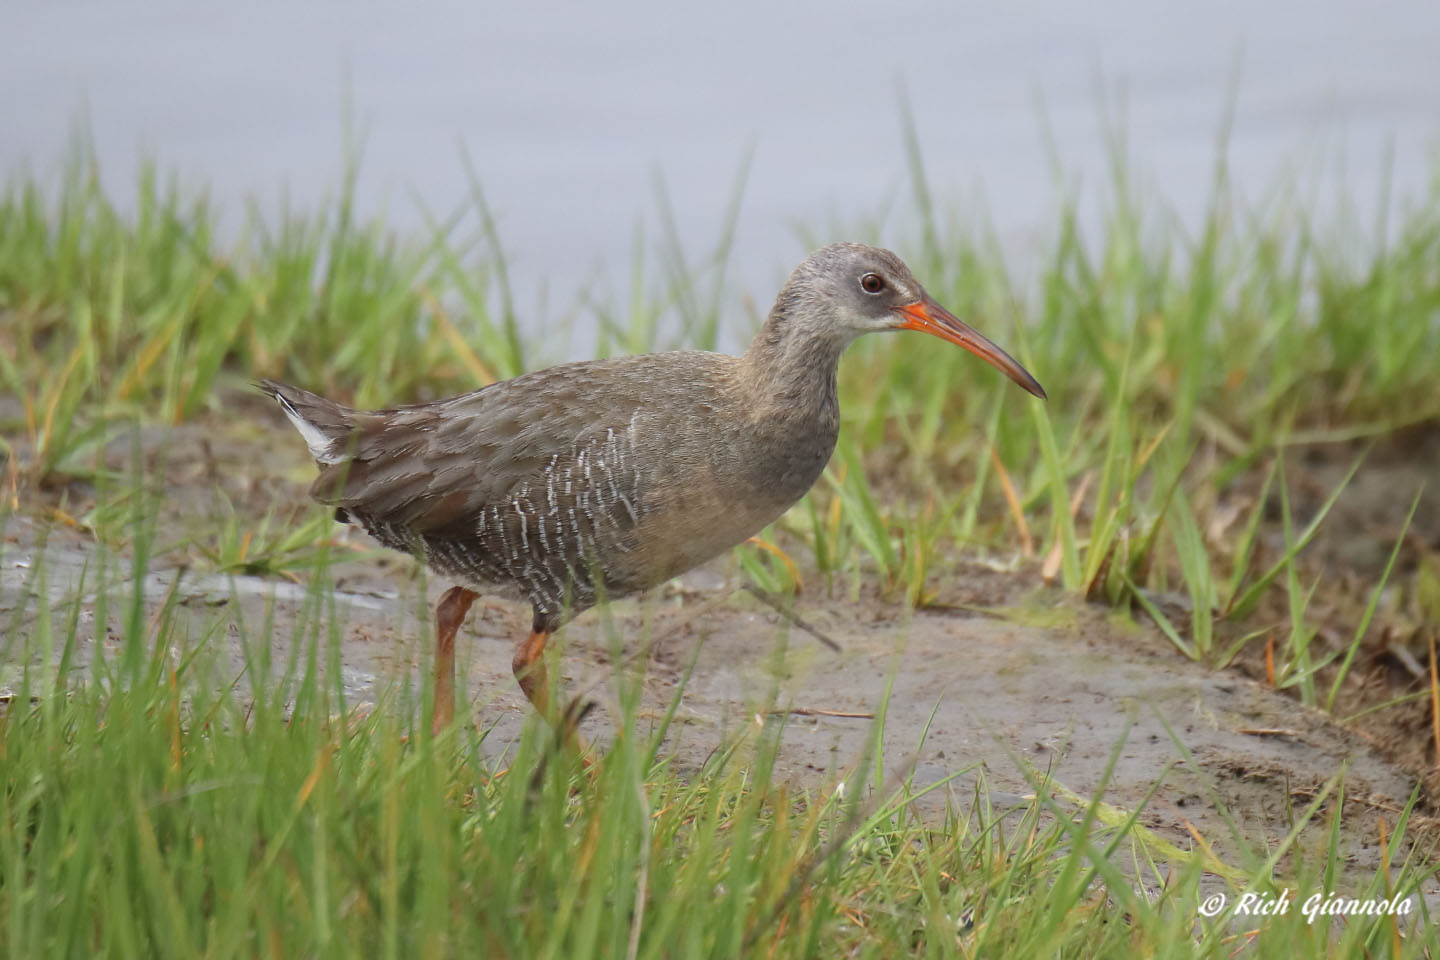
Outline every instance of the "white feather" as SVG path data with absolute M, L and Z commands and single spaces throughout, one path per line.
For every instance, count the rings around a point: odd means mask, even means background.
M 304 418 L 283 396 L 277 395 L 277 399 L 287 417 L 304 439 L 314 459 L 321 464 L 330 465 L 340 462 L 344 457 L 334 452 L 335 441 L 329 437 L 318 427 Z

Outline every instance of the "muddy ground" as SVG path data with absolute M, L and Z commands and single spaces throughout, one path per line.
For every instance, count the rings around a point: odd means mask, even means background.
M 690 670 L 666 747 L 681 769 L 695 769 L 726 736 L 767 716 L 786 716 L 778 767 L 782 778 L 806 788 L 827 790 L 864 760 L 872 716 L 886 703 L 883 757 L 892 773 L 914 766 L 917 787 L 966 767 L 968 772 L 921 801 L 926 813 L 969 806 L 978 783 L 1002 808 L 1033 792 L 1025 768 L 1044 772 L 1076 795 L 1090 796 L 1120 745 L 1104 799 L 1128 811 L 1152 792 L 1141 821 L 1163 838 L 1189 849 L 1194 830 L 1233 861 L 1240 844 L 1271 850 L 1328 779 L 1344 768 L 1346 853 L 1355 868 L 1371 872 L 1379 862 L 1380 818 L 1388 831 L 1433 762 L 1423 727 L 1429 704 L 1377 712 L 1347 729 L 1268 686 L 1258 653 L 1247 652 L 1237 669 L 1214 671 L 1180 657 L 1150 623 L 1075 600 L 1042 584 L 1037 572 L 962 566 L 939 585 L 939 609 L 915 611 L 867 597 L 855 602 L 822 597 L 814 586 L 795 601 L 798 616 L 841 646 L 837 654 L 744 590 L 733 562 L 726 558 L 647 596 L 578 618 L 557 639 L 565 689 L 598 703 L 582 729 L 601 746 L 621 721 L 616 676 L 641 677 L 640 726 L 659 723 Z M 111 444 L 117 465 L 138 454 L 161 500 L 160 544 L 185 542 L 217 509 L 217 495 L 256 518 L 278 503 L 282 517 L 302 502 L 311 468 L 280 426 L 218 430 L 213 426 L 143 430 Z M 413 561 L 394 555 L 358 553 L 333 569 L 345 686 L 351 705 L 400 704 L 393 691 L 421 682 L 432 636 L 425 610 L 446 585 L 425 582 Z M 147 604 L 156 609 L 173 590 L 191 638 L 220 621 L 235 676 L 243 665 L 233 625 L 242 619 L 251 633 L 271 615 L 274 662 L 283 665 L 305 616 L 306 578 L 208 572 L 192 546 L 160 552 L 144 585 Z M 69 609 L 96 534 L 54 519 L 84 515 L 85 486 L 75 484 L 33 494 L 0 530 L 0 615 L 26 633 L 40 604 Z M 457 654 L 470 717 L 490 729 L 486 747 L 501 752 L 517 738 L 530 711 L 509 670 L 513 646 L 528 628 L 528 609 L 487 599 L 470 614 Z M 1384 638 L 1362 655 L 1345 707 L 1419 683 L 1396 673 Z M 111 631 L 97 626 L 82 595 L 80 667 Z M 1422 856 L 1433 856 L 1432 796 L 1424 793 L 1418 825 Z M 1324 815 L 1300 844 L 1317 851 L 1326 840 Z M 1353 503 L 1337 516 L 1362 515 L 1369 527 L 1389 523 Z M 365 538 L 336 527 L 339 546 L 361 546 Z M 32 575 L 39 563 L 49 570 L 43 590 Z M 1242 836 L 1233 836 L 1219 805 L 1228 810 Z M 17 652 L 1 667 L 14 677 Z

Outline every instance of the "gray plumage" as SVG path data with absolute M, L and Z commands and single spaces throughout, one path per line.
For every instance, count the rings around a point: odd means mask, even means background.
M 436 571 L 481 591 L 498 591 L 531 601 L 536 631 L 549 632 L 599 600 L 649 588 L 721 553 L 774 521 L 812 486 L 828 462 L 838 436 L 837 365 L 846 347 L 863 332 L 911 326 L 900 311 L 922 303 L 935 306 L 901 261 L 887 251 L 856 244 L 836 244 L 817 251 L 793 271 L 760 331 L 743 356 L 681 351 L 560 365 L 434 403 L 360 412 L 279 382 L 261 381 L 308 442 L 321 471 L 311 491 L 316 500 L 336 506 L 338 518 L 358 524 L 385 546 L 413 553 Z

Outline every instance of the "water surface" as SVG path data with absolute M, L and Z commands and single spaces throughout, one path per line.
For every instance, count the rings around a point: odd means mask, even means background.
M 649 245 L 660 235 L 654 182 L 663 175 L 681 240 L 698 256 L 719 237 L 738 170 L 752 156 L 736 240 L 735 276 L 762 301 L 806 246 L 799 224 L 817 240 L 842 239 L 860 221 L 889 210 L 882 236 L 893 243 L 915 234 L 896 86 L 909 92 L 937 205 L 971 223 L 987 215 L 1006 242 L 1023 249 L 1031 236 L 1054 228 L 1057 191 L 1043 132 L 1053 130 L 1071 186 L 1098 204 L 1105 178 L 1103 102 L 1125 119 L 1138 179 L 1194 221 L 1209 194 L 1216 137 L 1239 69 L 1228 160 L 1237 185 L 1256 196 L 1297 166 L 1331 185 L 1338 170 L 1372 208 L 1391 146 L 1396 193 L 1423 191 L 1440 125 L 1440 4 L 1309 2 L 1176 4 L 1115 0 L 1092 3 L 779 3 L 743 0 L 703 8 L 646 0 L 606 5 L 429 3 L 422 7 L 331 2 L 211 5 L 137 0 L 128 3 L 0 4 L 0 172 L 52 169 L 83 110 L 109 182 L 123 196 L 147 153 L 211 192 L 235 222 L 249 196 L 268 209 L 312 206 L 339 182 L 346 100 L 366 138 L 358 201 L 405 230 L 423 228 L 419 202 L 440 213 L 463 204 L 469 190 L 460 148 L 467 150 L 496 211 L 524 309 L 559 313 L 588 276 L 623 290 L 638 223 Z

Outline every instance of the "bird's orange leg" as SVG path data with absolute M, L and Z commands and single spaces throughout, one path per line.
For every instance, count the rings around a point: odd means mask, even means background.
M 432 714 L 432 733 L 437 734 L 450 724 L 454 715 L 454 643 L 456 634 L 478 594 L 464 587 L 456 586 L 446 591 L 437 603 L 435 619 L 437 640 L 436 645 L 434 687 L 434 700 Z
M 547 671 L 542 656 L 549 635 L 546 631 L 532 630 L 525 641 L 518 646 L 512 659 L 512 671 L 521 688 L 538 712 L 547 717 L 551 708 Z
M 537 711 L 555 728 L 564 742 L 583 753 L 584 745 L 577 732 L 578 725 L 588 711 L 588 706 L 573 701 L 557 721 L 551 719 L 552 703 L 546 667 L 543 661 L 543 653 L 550 634 L 545 630 L 533 629 L 516 650 L 512 662 L 512 670 L 521 688 Z

